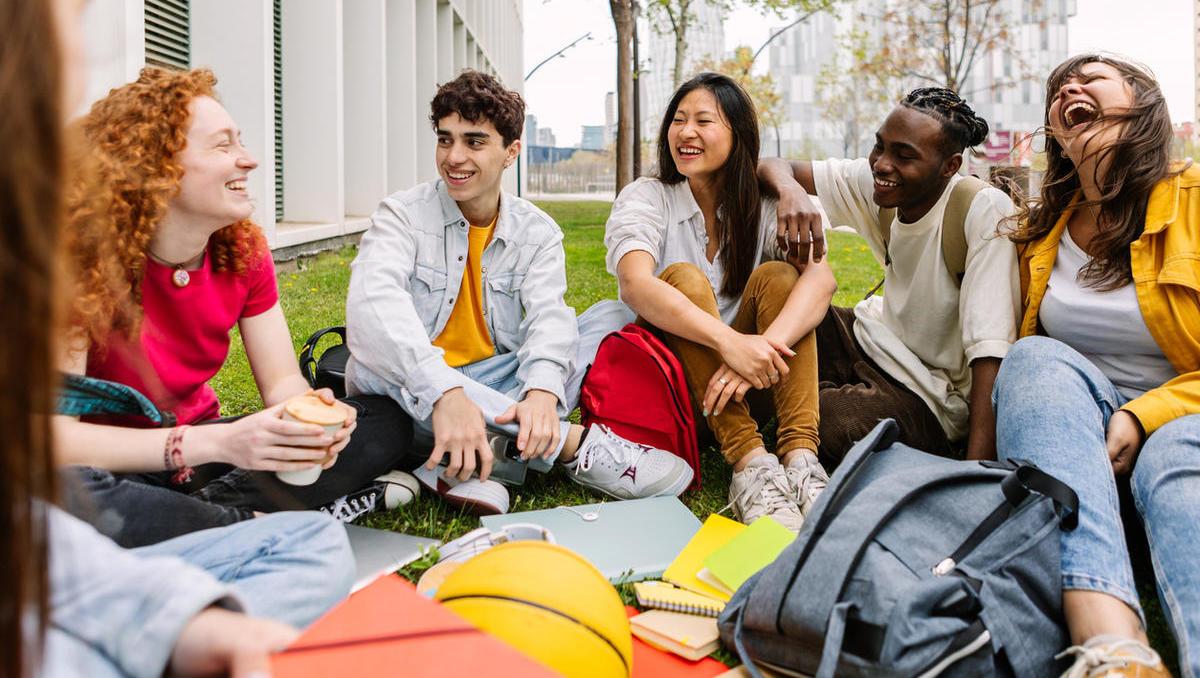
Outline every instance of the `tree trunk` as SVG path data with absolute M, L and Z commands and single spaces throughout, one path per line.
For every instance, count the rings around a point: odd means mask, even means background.
M 635 6 L 632 35 L 633 84 L 632 91 L 632 98 L 633 120 L 632 131 L 633 141 L 632 176 L 634 180 L 642 175 L 642 150 L 641 137 L 643 122 L 641 116 L 641 91 L 640 80 L 641 74 L 639 52 L 639 37 L 637 27 L 637 14 L 639 8 Z
M 633 179 L 633 141 L 632 58 L 631 47 L 634 17 L 633 4 L 636 0 L 610 0 L 610 8 L 617 34 L 617 110 L 618 124 L 616 144 L 616 190 L 618 194 Z
M 688 48 L 687 33 L 691 19 L 690 0 L 679 0 L 679 15 L 674 25 L 675 47 L 673 78 L 673 90 L 678 89 L 682 85 Z

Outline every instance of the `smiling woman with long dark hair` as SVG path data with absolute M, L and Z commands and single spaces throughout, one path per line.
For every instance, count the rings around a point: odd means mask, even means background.
M 748 523 L 767 513 L 795 531 L 828 478 L 814 455 L 817 448 L 816 348 L 812 332 L 828 306 L 837 285 L 826 261 L 812 262 L 808 251 L 785 253 L 776 245 L 775 202 L 760 196 L 755 172 L 759 150 L 758 119 L 751 97 L 729 76 L 705 72 L 683 84 L 669 102 L 658 139 L 659 175 L 632 183 L 619 194 L 606 227 L 607 264 L 618 279 L 621 297 L 643 321 L 659 329 L 683 366 L 691 395 L 734 471 L 729 495 L 736 517 Z M 779 421 L 777 454 L 767 453 L 755 419 L 774 413 Z
M 1023 208 L 1013 239 L 1021 244 L 1020 269 L 1024 306 L 1019 339 L 1004 359 L 996 382 L 997 450 L 1001 458 L 1029 458 L 1076 489 L 1080 503 L 1079 528 L 1062 534 L 1063 605 L 1077 660 L 1069 675 L 1168 675 L 1157 654 L 1150 650 L 1126 544 L 1122 513 L 1137 514 L 1148 538 L 1160 599 L 1181 652 L 1180 663 L 1185 676 L 1200 675 L 1200 391 L 1200 168 L 1171 160 L 1172 129 L 1164 97 L 1152 75 L 1142 67 L 1109 55 L 1087 54 L 1059 64 L 1047 80 L 1047 169 L 1040 198 Z

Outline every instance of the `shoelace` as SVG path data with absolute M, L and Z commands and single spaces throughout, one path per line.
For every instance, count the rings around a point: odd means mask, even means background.
M 627 448 L 633 452 L 633 456 L 629 465 L 636 468 L 641 458 L 647 451 L 647 447 L 626 440 L 612 433 L 610 429 L 600 424 L 595 424 L 596 428 L 608 438 L 607 444 L 595 445 L 588 446 L 581 454 L 575 469 L 576 474 L 589 471 L 593 464 L 597 448 L 603 450 L 615 461 L 620 461 L 610 445 L 614 445 Z
M 1116 656 L 1116 652 L 1123 647 L 1130 646 L 1137 650 L 1142 650 L 1142 644 L 1132 639 L 1125 639 L 1114 643 L 1091 647 L 1079 646 L 1072 646 L 1055 656 L 1056 660 L 1074 654 L 1076 658 L 1074 663 L 1063 676 L 1063 678 L 1085 678 L 1096 675 L 1104 675 L 1097 672 L 1126 667 L 1130 662 L 1152 667 L 1157 665 L 1136 654 L 1127 654 Z
M 745 470 L 753 472 L 752 480 L 725 506 L 718 512 L 724 512 L 746 496 L 759 496 L 766 507 L 766 514 L 789 509 L 795 511 L 795 505 L 788 497 L 790 489 L 781 474 L 771 473 L 771 469 L 760 467 L 749 467 Z
M 796 474 L 797 501 L 801 503 L 812 503 L 827 486 L 828 478 L 814 473 L 815 467 L 819 468 L 819 463 L 812 459 L 806 459 L 806 463 L 803 468 L 788 467 L 787 471 Z

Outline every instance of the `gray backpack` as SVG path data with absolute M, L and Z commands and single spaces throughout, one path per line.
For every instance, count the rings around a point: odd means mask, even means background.
M 1070 488 L 1028 463 L 958 461 L 927 454 L 897 443 L 897 425 L 886 419 L 852 448 L 806 520 L 798 537 L 778 558 L 739 588 L 718 619 L 723 643 L 736 651 L 756 678 L 753 661 L 791 676 L 800 673 L 820 678 L 860 676 L 1057 676 L 1054 655 L 1069 644 L 1061 619 L 1060 530 L 1076 527 L 1078 499 Z

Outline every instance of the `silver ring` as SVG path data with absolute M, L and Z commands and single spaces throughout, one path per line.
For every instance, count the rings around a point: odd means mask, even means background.
M 728 379 L 724 377 L 720 377 L 719 379 L 718 377 L 718 382 L 723 385 L 725 385 L 728 383 Z
M 779 378 L 779 374 L 777 371 L 769 375 L 769 380 L 770 378 L 773 382 Z
M 799 233 L 797 233 L 796 236 L 796 242 L 797 244 L 801 243 L 801 237 Z

